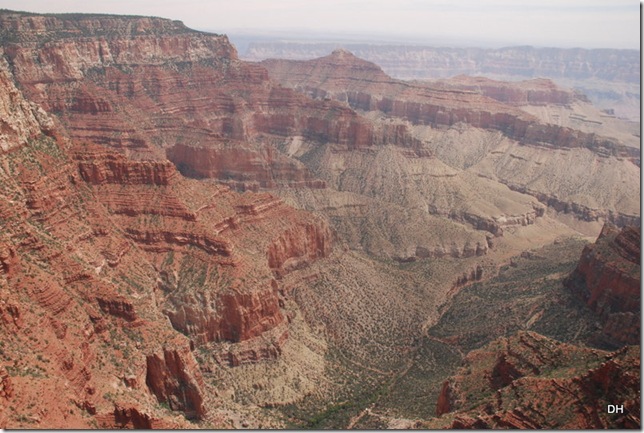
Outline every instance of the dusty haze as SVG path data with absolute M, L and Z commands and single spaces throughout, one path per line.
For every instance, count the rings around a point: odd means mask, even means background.
M 3 2 L 3 8 L 41 13 L 83 12 L 92 13 L 137 14 L 183 20 L 189 27 L 221 33 L 239 33 L 243 31 L 261 31 L 315 32 L 326 37 L 348 36 L 368 38 L 405 40 L 423 43 L 440 40 L 456 43 L 483 46 L 523 45 L 594 48 L 621 48 L 640 49 L 640 4 L 632 0 L 541 0 L 537 1 L 489 0 L 433 0 L 429 1 L 407 0 L 396 1 L 386 0 L 323 0 L 300 1 L 284 0 L 268 2 L 257 0 L 234 2 L 227 0 L 196 0 L 159 2 L 154 0 L 86 2 L 79 0 L 63 0 L 56 2 L 40 0 L 8 0 Z

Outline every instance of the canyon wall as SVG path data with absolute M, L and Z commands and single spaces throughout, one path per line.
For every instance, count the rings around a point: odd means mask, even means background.
M 600 315 L 603 322 L 603 334 L 599 337 L 600 341 L 611 346 L 619 346 L 623 344 L 639 344 L 640 338 L 641 271 L 640 267 L 641 255 L 640 247 L 641 239 L 641 232 L 639 227 L 627 226 L 620 230 L 610 225 L 606 225 L 595 243 L 584 248 L 577 267 L 565 283 L 587 306 Z
M 128 27 L 124 20 L 106 16 L 51 17 L 47 18 L 6 13 L 1 24 L 12 34 L 6 38 L 4 56 L 15 77 L 29 97 L 45 109 L 58 115 L 72 139 L 112 147 L 139 159 L 163 160 L 167 157 L 176 164 L 184 175 L 219 179 L 238 189 L 272 188 L 281 185 L 321 188 L 325 183 L 315 179 L 307 169 L 297 161 L 275 151 L 265 136 L 302 136 L 311 140 L 335 143 L 346 149 L 365 148 L 389 138 L 391 132 L 377 128 L 351 110 L 331 101 L 314 101 L 271 83 L 264 68 L 240 60 L 225 36 L 195 32 L 179 23 L 153 18 L 137 19 Z M 397 131 L 394 135 L 403 144 L 412 145 L 412 139 Z
M 389 78 L 376 64 L 367 62 L 344 50 L 336 50 L 330 55 L 305 62 L 282 60 L 268 60 L 261 63 L 268 69 L 272 77 L 285 85 L 316 96 L 314 92 L 324 91 L 323 95 L 346 103 L 353 108 L 366 111 L 379 111 L 388 116 L 405 119 L 413 124 L 439 126 L 451 126 L 461 122 L 477 128 L 500 130 L 505 135 L 524 144 L 541 145 L 560 147 L 583 147 L 621 157 L 638 158 L 638 150 L 624 145 L 607 137 L 599 137 L 579 131 L 550 124 L 543 124 L 523 111 L 514 109 L 504 104 L 523 105 L 552 103 L 557 104 L 568 104 L 577 97 L 557 88 L 554 84 L 536 80 L 530 87 L 534 89 L 522 91 L 521 87 L 498 83 L 477 83 L 477 92 L 471 91 L 472 87 L 457 80 L 448 82 L 447 86 L 436 86 L 408 83 Z
M 472 351 L 466 356 L 463 367 L 443 385 L 437 407 L 438 423 L 445 419 L 444 427 L 457 429 L 512 428 L 538 429 L 543 428 L 605 428 L 609 426 L 618 426 L 622 428 L 639 428 L 641 417 L 638 398 L 632 391 L 640 385 L 639 369 L 640 360 L 636 349 L 632 347 L 614 352 L 584 349 L 555 341 L 534 333 L 522 332 L 511 337 L 499 339 L 479 350 Z M 609 414 L 606 408 L 615 401 L 624 407 L 622 414 Z M 430 424 L 424 427 L 437 428 L 438 424 Z M 444 418 L 449 412 L 451 421 Z
M 325 56 L 340 47 L 349 50 L 359 57 L 378 64 L 390 76 L 400 79 L 432 79 L 447 78 L 459 75 L 479 76 L 514 81 L 536 78 L 548 78 L 563 86 L 577 89 L 589 97 L 598 107 L 637 122 L 640 114 L 639 55 L 638 50 L 559 48 L 520 46 L 510 46 L 498 49 L 449 47 L 437 47 L 393 44 L 335 43 L 273 41 L 257 42 L 250 43 L 242 58 L 251 61 L 270 59 L 308 60 Z
M 498 257 L 490 257 L 501 244 L 501 256 L 517 246 L 503 243 L 506 234 L 538 243 L 552 211 L 625 222 L 638 221 L 639 198 L 631 186 L 639 173 L 633 144 L 542 120 L 518 107 L 572 106 L 582 99 L 542 81 L 516 86 L 458 81 L 431 86 L 393 80 L 377 67 L 344 51 L 307 64 L 255 64 L 241 61 L 225 36 L 194 31 L 177 22 L 158 18 L 76 14 L 43 16 L 2 10 L 0 17 L 0 395 L 0 426 L 14 428 L 134 428 L 243 427 L 247 417 L 266 427 L 285 426 L 286 412 L 301 403 L 327 408 L 336 396 L 355 389 L 340 375 L 350 370 L 368 389 L 401 373 L 401 359 L 415 352 L 415 342 L 438 313 L 448 291 L 481 282 Z M 591 285 L 589 305 L 610 320 L 605 333 L 614 337 L 639 311 L 618 311 L 611 295 L 634 304 L 632 283 L 624 272 L 615 293 L 600 294 L 605 277 L 591 274 L 602 262 L 590 249 L 587 266 L 580 268 Z M 500 383 L 506 386 L 519 370 L 509 354 L 497 369 Z M 632 263 L 633 232 L 614 237 Z M 526 177 L 546 166 L 558 169 L 539 176 L 546 186 Z M 578 194 L 559 192 L 576 187 L 564 176 L 580 173 Z M 454 389 L 443 396 L 439 406 L 449 411 Z M 624 269 L 610 265 L 602 269 L 615 276 Z M 605 183 L 588 182 L 591 175 Z M 278 84 L 287 78 L 301 82 Z M 483 274 L 483 259 L 491 263 Z
M 592 121 L 599 125 L 609 121 L 579 93 L 560 88 L 550 81 L 543 79 L 509 83 L 480 78 L 458 77 L 429 83 L 400 81 L 387 76 L 380 67 L 339 48 L 325 57 L 304 61 L 274 59 L 262 61 L 272 77 L 284 85 L 317 99 L 336 100 L 373 119 L 380 119 L 391 124 L 401 123 L 419 143 L 419 147 L 429 156 L 428 164 L 445 163 L 456 171 L 461 170 L 501 183 L 515 191 L 532 196 L 555 212 L 570 214 L 583 221 L 607 221 L 621 225 L 639 223 L 639 196 L 624 186 L 623 177 L 629 178 L 627 184 L 636 185 L 639 169 L 639 143 L 635 136 L 621 133 L 625 126 L 592 130 L 570 122 L 554 121 L 564 115 L 581 119 L 592 113 Z M 553 114 L 545 121 L 533 114 L 537 112 L 549 113 Z M 622 175 L 614 177 L 613 165 L 621 166 Z M 546 183 L 544 173 L 559 181 Z M 468 212 L 479 220 L 485 220 L 484 215 Z M 577 167 L 571 171 L 561 170 L 564 165 Z M 338 165 L 326 168 L 334 174 Z M 410 172 L 417 176 L 418 169 L 414 167 Z M 334 185 L 327 176 L 327 185 Z M 561 165 L 562 157 L 569 161 Z M 461 215 L 462 211 L 448 210 Z M 587 114 L 576 114 L 579 109 Z M 594 131 L 605 131 L 606 136 Z
M 164 89 L 175 89 L 181 73 L 174 67 L 183 62 L 215 62 L 223 68 L 237 60 L 225 37 L 194 32 L 169 20 L 80 15 L 49 17 L 4 12 L 0 14 L 3 46 L 0 76 L 2 124 L 0 178 L 0 326 L 3 330 L 0 376 L 3 402 L 0 418 L 3 427 L 93 428 L 135 427 L 186 428 L 191 420 L 224 427 L 227 417 L 217 418 L 216 392 L 204 378 L 194 350 L 215 350 L 224 367 L 278 359 L 288 342 L 289 330 L 276 276 L 299 270 L 331 254 L 334 235 L 326 222 L 306 212 L 294 209 L 272 194 L 238 193 L 225 186 L 203 184 L 183 177 L 154 137 L 144 130 L 153 124 L 150 75 L 138 73 L 144 68 L 153 75 L 155 67 L 176 73 Z M 242 81 L 258 71 L 251 66 L 241 73 Z M 221 72 L 212 65 L 205 65 L 211 79 Z M 180 131 L 199 130 L 191 124 Z M 259 71 L 259 81 L 267 77 Z
M 307 60 L 324 56 L 336 49 L 341 48 L 349 50 L 358 56 L 377 64 L 388 74 L 397 78 L 405 79 L 450 77 L 461 74 L 478 75 L 485 73 L 501 75 L 513 75 L 529 78 L 544 77 L 586 79 L 593 78 L 637 83 L 639 79 L 639 53 L 635 50 L 599 49 L 574 49 L 523 47 L 509 47 L 498 49 L 472 48 L 460 48 L 342 43 L 326 43 L 252 42 L 242 57 L 248 60 L 259 61 L 269 58 L 296 60 Z

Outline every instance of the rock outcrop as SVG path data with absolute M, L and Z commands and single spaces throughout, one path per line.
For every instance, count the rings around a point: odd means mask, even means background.
M 460 75 L 447 80 L 437 82 L 437 84 L 443 84 L 448 88 L 467 90 L 479 93 L 506 104 L 516 106 L 534 105 L 538 106 L 555 105 L 570 105 L 576 101 L 588 102 L 587 97 L 581 93 L 561 88 L 549 79 L 540 78 L 512 83 L 493 80 L 483 77 L 472 77 L 464 75 Z
M 378 64 L 388 75 L 400 79 L 433 79 L 453 77 L 459 75 L 478 76 L 515 81 L 545 77 L 567 87 L 580 89 L 599 107 L 613 112 L 619 116 L 626 116 L 635 121 L 639 119 L 639 52 L 635 50 L 562 48 L 540 48 L 528 46 L 505 47 L 499 49 L 438 47 L 364 43 L 340 43 L 268 41 L 255 41 L 250 43 L 244 59 L 254 61 L 273 59 L 307 60 L 322 57 L 340 47 L 350 50 L 359 57 Z
M 507 104 L 518 105 L 522 104 L 521 88 L 514 88 L 506 84 L 502 87 L 489 85 L 475 91 L 457 81 L 449 86 L 436 86 L 405 82 L 390 78 L 376 65 L 358 58 L 344 50 L 336 50 L 331 55 L 308 61 L 268 60 L 261 62 L 269 71 L 271 76 L 286 86 L 300 90 L 314 97 L 326 97 L 345 102 L 354 109 L 380 112 L 388 116 L 405 119 L 413 124 L 437 126 L 452 126 L 458 123 L 465 123 L 477 128 L 498 130 L 508 137 L 524 144 L 562 148 L 584 147 L 597 152 L 634 159 L 638 158 L 639 151 L 606 137 L 601 137 L 550 124 L 543 124 L 534 117 L 520 110 L 513 109 Z M 563 103 L 573 100 L 563 91 L 556 92 L 553 85 L 548 86 L 540 82 L 541 87 L 551 87 L 546 90 L 530 92 L 524 90 L 527 103 L 546 103 L 550 99 Z M 512 95 L 502 96 L 500 88 L 506 88 Z
M 95 146 L 83 146 L 75 154 L 81 179 L 93 185 L 111 184 L 126 185 L 168 185 L 173 176 L 177 174 L 175 167 L 168 161 L 132 161 L 120 154 Z
M 612 346 L 619 346 L 623 344 L 639 344 L 641 332 L 640 326 L 641 302 L 641 253 L 640 248 L 641 232 L 639 227 L 627 226 L 620 230 L 610 225 L 605 225 L 596 242 L 584 248 L 578 266 L 566 281 L 567 287 L 575 293 L 587 306 L 600 315 L 604 323 L 603 336 L 599 339 Z
M 508 187 L 513 190 L 534 196 L 541 203 L 553 210 L 565 214 L 571 214 L 580 220 L 590 222 L 602 220 L 619 227 L 639 225 L 642 218 L 638 215 L 598 208 L 593 208 L 571 201 L 567 201 L 554 196 L 527 188 L 523 186 L 509 184 Z
M 237 425 L 238 412 L 281 423 L 283 419 L 259 407 L 343 394 L 353 386 L 334 380 L 335 366 L 371 374 L 368 386 L 396 372 L 428 317 L 438 312 L 443 287 L 461 274 L 461 285 L 482 278 L 476 257 L 486 255 L 504 231 L 530 231 L 546 213 L 533 196 L 509 189 L 490 155 L 538 149 L 539 157 L 511 157 L 531 164 L 548 152 L 577 152 L 611 161 L 613 173 L 631 163 L 620 142 L 541 122 L 514 106 L 469 89 L 443 89 L 393 81 L 373 65 L 341 51 L 319 64 L 330 88 L 310 87 L 307 95 L 272 82 L 265 67 L 240 61 L 225 36 L 193 31 L 177 22 L 156 18 L 74 14 L 44 16 L 0 10 L 0 166 L 0 423 L 1 428 L 169 427 L 203 426 L 216 428 Z M 555 88 L 542 93 L 508 95 L 535 104 L 565 102 Z M 501 387 L 517 376 L 510 356 L 495 370 Z M 476 154 L 474 158 L 443 162 L 445 147 Z M 348 360 L 327 357 L 332 342 Z M 439 405 L 447 411 L 458 392 L 450 392 Z M 418 259 L 436 259 L 436 263 L 399 264 Z M 505 95 L 488 86 L 485 91 L 503 100 Z M 614 307 L 599 295 L 594 305 Z
M 325 188 L 325 182 L 314 178 L 310 172 L 303 164 L 280 153 L 271 147 L 263 148 L 250 148 L 242 142 L 230 142 L 225 145 L 219 146 L 200 147 L 178 144 L 167 150 L 167 157 L 187 176 L 198 178 L 213 178 L 242 191 L 247 190 L 257 191 L 261 188 L 274 188 L 282 184 L 291 187 Z
M 636 180 L 639 162 L 639 146 L 626 134 L 605 129 L 585 129 L 571 121 L 554 121 L 567 114 L 553 114 L 551 119 L 544 121 L 535 114 L 556 106 L 570 111 L 570 118 L 584 119 L 585 115 L 576 116 L 573 107 L 590 105 L 583 96 L 560 88 L 547 80 L 534 80 L 515 83 L 504 83 L 487 79 L 461 77 L 429 83 L 400 81 L 389 77 L 377 65 L 358 58 L 346 50 L 335 50 L 331 55 L 307 61 L 265 60 L 260 63 L 268 69 L 272 78 L 313 98 L 338 101 L 369 117 L 383 120 L 391 125 L 399 125 L 420 143 L 414 147 L 426 152 L 431 159 L 424 164 L 435 164 L 437 159 L 453 168 L 468 171 L 503 184 L 516 191 L 533 196 L 556 212 L 570 213 L 582 221 L 608 221 L 618 224 L 638 223 L 639 197 L 623 187 L 622 180 L 609 175 L 614 164 L 620 165 L 629 183 Z M 449 208 L 437 210 L 497 235 L 502 233 L 502 224 L 498 224 L 488 215 Z M 327 185 L 336 185 L 330 178 L 341 175 L 336 164 L 321 167 L 308 163 L 317 173 L 325 173 Z M 562 172 L 560 160 L 549 160 L 556 152 L 566 156 L 572 165 L 579 168 L 574 180 L 569 172 Z M 545 209 L 535 209 L 535 214 L 523 213 L 526 220 L 519 224 L 531 224 Z M 418 182 L 418 167 L 411 166 L 408 173 Z M 516 218 L 501 211 L 494 218 Z M 551 177 L 559 178 L 557 182 L 543 181 Z M 430 212 L 434 207 L 429 199 Z M 599 135 L 605 130 L 608 135 Z
M 212 386 L 204 381 L 193 352 L 208 344 L 222 368 L 279 359 L 289 337 L 289 325 L 274 272 L 292 272 L 330 254 L 333 238 L 327 223 L 309 213 L 290 207 L 273 194 L 238 193 L 226 187 L 186 179 L 165 156 L 165 142 L 154 141 L 168 132 L 158 128 L 156 138 L 146 132 L 153 119 L 152 96 L 172 101 L 177 82 L 163 82 L 168 94 L 152 94 L 155 83 L 150 77 L 164 69 L 177 80 L 185 74 L 174 67 L 186 61 L 205 74 L 211 88 L 218 89 L 227 69 L 237 83 L 256 82 L 267 84 L 265 70 L 239 63 L 225 37 L 194 32 L 178 23 L 160 19 L 77 15 L 47 17 L 3 11 L 0 15 L 3 49 L 0 65 L 1 113 L 0 210 L 0 344 L 0 400 L 1 427 L 104 428 L 186 427 L 178 413 L 202 423 L 206 416 Z M 324 187 L 309 175 L 288 173 L 276 179 L 309 182 L 311 187 Z M 161 119 L 171 131 L 180 116 Z M 175 106 L 198 100 L 196 90 Z M 192 124 L 181 126 L 177 131 L 200 130 Z M 284 170 L 303 170 L 294 162 Z
M 301 268 L 317 258 L 328 256 L 330 252 L 332 235 L 328 227 L 321 227 L 317 225 L 308 224 L 296 227 L 285 232 L 270 245 L 267 253 L 269 265 L 278 278 L 295 269 Z
M 166 403 L 173 410 L 178 410 L 184 412 L 188 418 L 203 418 L 206 411 L 203 405 L 204 398 L 202 389 L 204 385 L 200 373 L 199 368 L 189 348 L 184 345 L 177 348 L 163 348 L 162 353 L 155 353 L 147 356 L 146 384 L 161 403 Z
M 310 43 L 279 41 L 252 42 L 244 55 L 245 59 L 256 61 L 273 58 L 296 60 L 306 60 L 322 57 L 340 46 L 354 53 L 358 56 L 380 65 L 390 75 L 402 79 L 447 77 L 465 74 L 474 76 L 486 73 L 500 75 L 512 75 L 528 78 L 548 77 L 581 79 L 588 78 L 627 82 L 637 82 L 639 75 L 638 50 L 537 48 L 529 46 L 507 47 L 498 49 L 410 46 L 349 43 Z
M 233 343 L 238 343 L 253 339 L 260 336 L 284 323 L 285 318 L 279 307 L 278 297 L 275 289 L 277 284 L 263 290 L 258 288 L 249 293 L 231 292 L 220 295 L 214 302 L 222 305 L 215 309 L 205 303 L 200 302 L 199 298 L 187 294 L 181 295 L 172 295 L 171 299 L 172 305 L 165 308 L 165 312 L 168 316 L 174 328 L 190 336 L 198 344 L 227 341 Z
M 59 117 L 66 125 L 67 134 L 77 142 L 85 141 L 121 150 L 138 159 L 163 162 L 167 156 L 184 175 L 201 178 L 214 178 L 241 190 L 286 186 L 324 188 L 324 182 L 315 178 L 303 164 L 276 150 L 275 145 L 288 137 L 299 136 L 309 140 L 334 143 L 344 149 L 358 149 L 389 141 L 412 147 L 417 142 L 401 129 L 376 126 L 350 109 L 333 101 L 315 101 L 271 82 L 265 69 L 257 65 L 239 61 L 237 54 L 225 36 L 195 32 L 178 23 L 154 18 L 122 18 L 106 16 L 51 16 L 47 18 L 5 13 L 0 19 L 11 35 L 7 40 L 4 57 L 13 71 L 14 77 L 31 99 Z M 89 161 L 83 161 L 80 169 L 85 176 L 100 176 Z M 127 169 L 113 161 L 109 169 L 127 176 Z
M 4 114 L 0 122 L 0 154 L 24 145 L 30 140 L 45 132 L 51 132 L 52 121 L 42 108 L 32 102 L 26 100 L 12 78 L 9 65 L 4 56 L 4 49 L 0 46 L 0 82 L 2 86 L 0 90 L 0 111 Z
M 522 332 L 512 337 L 496 340 L 483 348 L 472 352 L 465 357 L 464 365 L 457 374 L 444 383 L 438 400 L 437 411 L 438 417 L 450 413 L 448 428 L 464 429 L 503 428 L 553 429 L 640 428 L 639 376 L 640 360 L 638 347 L 629 347 L 613 353 L 581 348 L 558 342 L 531 332 Z M 613 404 L 623 405 L 623 413 L 612 414 L 606 409 Z

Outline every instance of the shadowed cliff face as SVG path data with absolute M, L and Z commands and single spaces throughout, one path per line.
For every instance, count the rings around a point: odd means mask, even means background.
M 613 227 L 606 225 L 595 243 L 585 247 L 581 255 L 578 266 L 566 281 L 566 285 L 591 309 L 600 315 L 604 324 L 600 342 L 614 347 L 624 344 L 639 344 L 641 332 L 640 326 L 641 280 L 640 257 L 641 259 L 640 242 L 641 233 L 639 227 L 625 227 L 621 231 Z

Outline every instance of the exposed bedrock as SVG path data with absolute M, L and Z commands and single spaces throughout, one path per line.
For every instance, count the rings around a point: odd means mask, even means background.
M 496 217 L 488 217 L 466 212 L 460 213 L 454 212 L 449 215 L 450 219 L 461 222 L 467 223 L 471 225 L 476 229 L 486 231 L 496 236 L 503 236 L 503 231 L 504 227 L 513 226 L 525 226 L 534 224 L 537 218 L 543 216 L 545 212 L 545 208 L 538 205 L 533 205 L 533 211 L 518 215 L 507 215 Z
M 313 42 L 307 43 L 283 41 L 256 42 L 250 44 L 245 55 L 246 59 L 257 61 L 265 59 L 309 59 L 324 56 L 339 46 L 344 47 L 360 57 L 380 65 L 389 75 L 404 79 L 424 79 L 442 77 L 450 77 L 462 74 L 477 76 L 486 74 L 511 76 L 524 79 L 543 77 L 561 78 L 581 80 L 588 79 L 639 83 L 639 54 L 637 50 L 562 48 L 538 48 L 530 46 L 517 46 L 494 49 L 473 47 L 459 48 L 362 43 Z
M 95 146 L 87 146 L 77 150 L 75 156 L 81 178 L 88 183 L 95 185 L 109 184 L 130 185 L 168 185 L 173 177 L 177 174 L 175 167 L 168 161 L 132 161 L 120 154 Z
M 218 179 L 238 189 L 274 188 L 279 185 L 308 187 L 313 188 L 324 188 L 326 185 L 324 181 L 314 178 L 308 169 L 300 162 L 287 157 L 271 147 L 249 147 L 242 142 L 230 143 L 226 146 L 198 147 L 179 144 L 167 150 L 167 156 L 178 168 L 184 175 L 199 178 L 211 178 Z
M 196 343 L 200 344 L 213 341 L 218 342 L 225 341 L 236 343 L 257 337 L 283 323 L 285 319 L 280 309 L 276 288 L 275 283 L 262 290 L 258 288 L 248 293 L 231 292 L 213 296 L 213 299 L 206 298 L 202 299 L 190 294 L 178 295 L 171 295 L 173 307 L 166 307 L 164 312 L 169 318 L 174 328 L 190 336 Z
M 198 366 L 188 346 L 184 344 L 174 348 L 165 347 L 158 353 L 147 355 L 146 362 L 146 383 L 150 390 L 161 403 L 167 403 L 172 410 L 178 410 L 184 412 L 188 418 L 195 418 L 199 419 L 205 416 L 206 410 L 203 404 L 204 400 L 203 391 L 203 380 Z
M 606 343 L 613 346 L 619 346 L 625 344 L 639 344 L 641 331 L 639 322 L 641 298 L 640 285 L 641 280 L 640 257 L 640 242 L 641 232 L 639 227 L 626 226 L 621 230 L 606 224 L 596 242 L 584 248 L 578 266 L 566 281 L 566 285 L 575 293 L 594 311 L 598 313 L 604 322 L 604 334 L 601 338 Z
M 526 89 L 489 80 L 485 82 L 481 91 L 482 83 L 476 83 L 476 91 L 469 89 L 465 79 L 456 79 L 448 84 L 427 84 L 406 82 L 389 77 L 377 65 L 358 58 L 345 50 L 338 49 L 328 56 L 306 61 L 280 60 L 267 60 L 262 62 L 272 77 L 284 85 L 301 91 L 313 97 L 338 100 L 357 110 L 371 112 L 376 111 L 391 117 L 403 119 L 416 125 L 449 126 L 464 123 L 473 127 L 500 131 L 506 136 L 523 144 L 561 148 L 587 148 L 601 155 L 610 155 L 628 158 L 635 162 L 639 159 L 639 149 L 629 147 L 611 138 L 599 136 L 552 124 L 540 123 L 537 118 L 515 107 L 523 102 L 538 104 L 545 103 L 552 99 L 564 104 L 573 101 L 577 96 L 561 90 L 546 80 L 523 83 Z
M 174 328 L 189 336 L 196 344 L 225 343 L 218 351 L 218 357 L 233 366 L 244 363 L 277 358 L 288 337 L 288 329 L 280 298 L 280 282 L 273 278 L 255 282 L 237 279 L 232 283 L 232 287 L 219 293 L 208 290 L 192 292 L 178 290 L 178 283 L 174 274 L 162 271 L 159 283 L 161 289 L 168 292 L 168 302 L 163 311 L 169 318 Z M 280 279 L 289 273 L 307 266 L 316 260 L 328 256 L 331 251 L 333 235 L 325 223 L 304 223 L 295 226 L 280 234 L 267 247 L 266 258 L 268 267 L 276 278 Z
M 639 349 L 635 347 L 626 348 L 612 353 L 565 344 L 531 332 L 521 332 L 511 337 L 496 340 L 482 348 L 471 352 L 464 358 L 464 366 L 443 384 L 438 400 L 437 409 L 438 416 L 453 412 L 448 428 L 465 429 L 502 428 L 584 428 L 588 429 L 613 427 L 638 428 L 640 423 L 639 396 Z M 610 415 L 605 406 L 616 400 L 625 407 L 622 415 Z
M 578 100 L 588 102 L 586 96 L 580 93 L 558 87 L 552 80 L 541 78 L 512 83 L 493 80 L 484 77 L 476 76 L 475 77 L 463 75 L 441 82 L 450 87 L 477 92 L 496 100 L 504 103 L 517 106 L 532 105 L 569 105 Z
M 526 187 L 508 184 L 507 186 L 511 189 L 534 197 L 541 203 L 547 206 L 557 212 L 573 215 L 580 220 L 590 222 L 602 219 L 607 222 L 620 227 L 640 225 L 641 217 L 637 215 L 631 215 L 617 211 L 611 210 L 594 208 L 572 201 L 567 201 L 548 194 L 536 191 Z
M 318 224 L 306 224 L 304 225 L 299 225 L 283 233 L 270 245 L 267 253 L 269 266 L 278 278 L 288 273 L 293 270 L 301 268 L 307 265 L 315 259 L 329 256 L 331 249 L 333 236 L 331 230 L 326 224 L 322 225 Z

